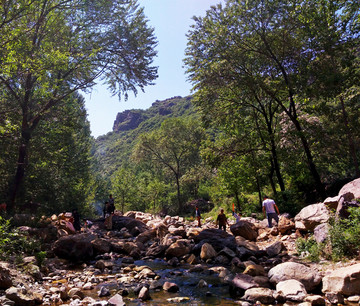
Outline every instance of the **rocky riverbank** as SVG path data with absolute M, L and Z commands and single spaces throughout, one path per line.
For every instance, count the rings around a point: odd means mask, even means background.
M 71 234 L 57 215 L 44 219 L 40 228 L 21 227 L 22 232 L 41 238 L 47 257 L 40 267 L 34 257 L 26 257 L 21 264 L 0 262 L 0 305 L 140 305 L 163 305 L 177 303 L 196 305 L 217 305 L 294 303 L 308 305 L 360 303 L 360 262 L 355 260 L 336 264 L 329 262 L 312 263 L 303 261 L 295 252 L 295 240 L 305 233 L 314 232 L 318 240 L 326 236 L 326 231 L 316 229 L 327 223 L 329 207 L 337 207 L 340 212 L 344 205 L 344 198 L 354 198 L 357 191 L 346 189 L 345 193 L 341 191 L 338 197 L 306 207 L 293 219 L 283 213 L 277 227 L 268 230 L 265 222 L 251 218 L 244 218 L 236 224 L 234 220 L 226 232 L 215 228 L 213 220 L 206 219 L 201 228 L 196 226 L 197 222 L 186 221 L 180 216 L 167 216 L 163 218 L 140 212 L 128 212 L 125 216 L 113 215 L 113 230 L 106 230 L 102 219 L 94 220 L 91 228 L 83 229 L 81 233 Z

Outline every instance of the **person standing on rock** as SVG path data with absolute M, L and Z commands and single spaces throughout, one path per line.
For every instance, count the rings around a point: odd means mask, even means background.
M 234 210 L 233 213 L 232 213 L 236 221 L 236 223 L 240 222 L 242 215 L 242 214 L 240 211 L 237 215 Z
M 274 219 L 278 225 L 279 219 L 278 215 L 280 214 L 279 211 L 279 210 L 274 200 L 265 195 L 264 198 L 264 200 L 262 204 L 262 208 L 264 216 L 264 218 L 267 217 L 268 223 L 268 227 L 271 228 L 272 226 L 272 219 Z
M 195 215 L 198 222 L 198 227 L 201 227 L 201 216 L 200 211 L 197 205 L 196 208 Z
M 72 211 L 73 222 L 73 226 L 76 231 L 78 232 L 82 231 L 81 230 L 80 216 L 77 209 L 75 207 Z
M 114 215 L 115 209 L 114 199 L 111 193 L 109 196 L 109 200 L 108 200 L 111 212 L 112 215 L 113 213 Z
M 217 218 L 216 223 L 219 227 L 219 229 L 224 229 L 222 230 L 226 231 L 226 224 L 228 224 L 226 215 L 224 213 L 224 209 L 221 209 L 220 213 Z

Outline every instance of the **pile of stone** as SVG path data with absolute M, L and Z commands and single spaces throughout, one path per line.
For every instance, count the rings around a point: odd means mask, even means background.
M 348 262 L 346 267 L 306 264 L 295 254 L 295 241 L 303 233 L 313 231 L 320 234 L 319 226 L 324 228 L 329 218 L 329 209 L 333 208 L 340 213 L 346 203 L 359 195 L 346 185 L 337 197 L 328 199 L 323 203 L 314 204 L 306 207 L 293 219 L 285 214 L 281 216 L 278 226 L 271 229 L 266 227 L 267 223 L 253 218 L 243 218 L 240 222 L 232 224 L 227 232 L 215 228 L 214 223 L 210 218 L 206 220 L 201 228 L 196 226 L 196 222 L 186 221 L 182 217 L 176 216 L 156 217 L 151 214 L 131 211 L 123 216 L 114 215 L 112 231 L 104 229 L 103 220 L 94 220 L 91 228 L 75 234 L 66 234 L 58 224 L 57 216 L 52 216 L 46 226 L 39 229 L 23 228 L 30 235 L 39 235 L 48 246 L 48 257 L 41 269 L 37 266 L 35 258 L 28 258 L 23 264 L 25 273 L 21 273 L 9 264 L 1 263 L 0 268 L 0 305 L 49 305 L 65 303 L 72 305 L 123 305 L 129 292 L 136 295 L 139 300 L 149 300 L 153 290 L 163 290 L 176 293 L 179 289 L 177 284 L 164 280 L 147 265 L 137 266 L 133 263 L 139 259 L 146 260 L 163 259 L 170 267 L 189 266 L 187 273 L 215 273 L 228 285 L 231 296 L 242 303 L 254 303 L 269 304 L 290 302 L 303 303 L 309 305 L 338 304 L 346 301 L 360 302 L 360 264 L 356 261 Z M 115 289 L 110 290 L 105 286 L 98 291 L 98 300 L 86 293 L 105 282 L 114 283 Z M 184 301 L 192 297 L 177 297 L 175 302 Z M 357 191 L 360 180 L 351 183 Z M 326 239 L 326 232 L 321 231 L 322 239 Z M 76 265 L 76 269 L 71 269 L 72 265 Z M 206 286 L 203 281 L 199 286 Z

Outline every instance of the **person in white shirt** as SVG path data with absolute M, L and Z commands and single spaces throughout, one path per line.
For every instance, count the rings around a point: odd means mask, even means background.
M 269 198 L 267 197 L 269 196 L 264 196 L 264 200 L 262 204 L 263 214 L 264 214 L 264 218 L 267 217 L 268 223 L 268 227 L 271 228 L 272 226 L 272 219 L 274 219 L 278 225 L 279 219 L 278 214 L 279 216 L 279 210 L 274 200 Z
M 233 213 L 232 213 L 236 221 L 236 223 L 240 222 L 242 215 L 242 213 L 240 213 L 236 214 L 234 210 Z

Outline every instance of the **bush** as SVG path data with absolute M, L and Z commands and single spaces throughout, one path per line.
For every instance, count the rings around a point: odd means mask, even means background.
M 24 254 L 30 255 L 34 255 L 38 251 L 40 250 L 40 243 L 36 240 L 28 237 L 24 235 L 15 228 L 12 228 L 11 223 L 11 219 L 5 219 L 0 216 L 0 259 L 4 260 L 8 260 L 11 256 L 15 255 L 18 257 Z M 19 258 L 16 259 L 19 261 Z
M 346 219 L 341 219 L 335 220 L 334 217 L 330 219 L 330 223 L 331 227 L 330 230 L 331 256 L 332 260 L 339 260 L 345 257 L 352 257 L 357 256 L 360 246 L 360 209 L 357 207 L 352 207 L 348 209 L 350 216 Z
M 307 239 L 303 238 L 298 238 L 296 241 L 296 249 L 299 256 L 316 262 L 320 260 L 321 251 L 321 247 L 316 241 L 313 236 L 311 236 Z

